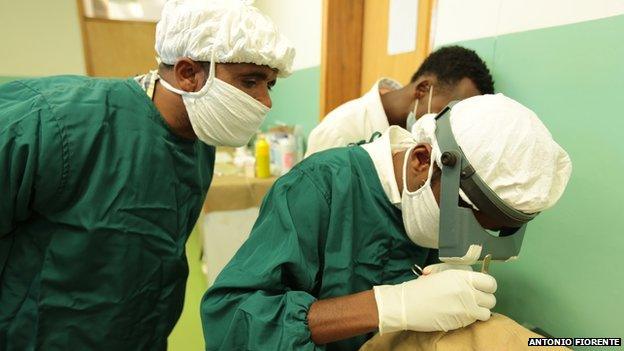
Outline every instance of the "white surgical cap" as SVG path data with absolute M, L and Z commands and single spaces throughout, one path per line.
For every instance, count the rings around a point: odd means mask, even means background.
M 457 103 L 451 110 L 450 122 L 454 137 L 476 172 L 497 195 L 515 209 L 528 213 L 535 213 L 553 206 L 561 196 L 570 177 L 572 167 L 570 157 L 553 139 L 550 133 L 534 112 L 517 102 L 501 94 L 476 96 Z M 439 148 L 435 139 L 435 115 L 426 115 L 417 121 L 412 130 L 413 135 L 418 143 L 430 143 L 435 151 L 436 162 L 441 165 Z M 462 193 L 462 198 L 468 202 L 471 201 Z
M 250 5 L 253 1 L 233 0 L 168 0 L 163 9 L 161 19 L 157 24 L 155 49 L 161 62 L 172 65 L 180 58 L 187 57 L 196 61 L 210 61 L 214 52 L 214 63 L 252 63 L 258 65 L 265 65 L 278 70 L 279 77 L 286 77 L 291 73 L 295 50 L 285 37 L 281 35 L 273 22 L 256 8 Z

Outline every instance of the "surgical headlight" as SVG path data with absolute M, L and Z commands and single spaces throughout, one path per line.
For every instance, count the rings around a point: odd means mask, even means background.
M 528 214 L 517 210 L 506 204 L 477 174 L 458 145 L 453 134 L 450 123 L 450 114 L 452 107 L 456 102 L 452 102 L 436 116 L 436 138 L 441 152 L 442 172 L 441 179 L 440 212 L 439 256 L 442 261 L 450 263 L 473 264 L 478 259 L 482 259 L 489 253 L 494 260 L 507 260 L 517 258 L 521 247 L 527 223 L 536 217 L 538 213 Z M 459 188 L 478 209 L 487 216 L 503 226 L 498 232 L 497 236 L 490 233 L 483 228 L 476 219 L 472 209 L 459 206 Z

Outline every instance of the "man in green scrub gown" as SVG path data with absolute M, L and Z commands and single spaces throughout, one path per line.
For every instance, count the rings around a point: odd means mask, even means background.
M 258 128 L 271 104 L 268 92 L 278 76 L 287 76 L 295 53 L 266 16 L 242 2 L 226 6 L 210 1 L 192 4 L 185 1 L 171 1 L 166 4 L 156 34 L 156 49 L 161 61 L 159 70 L 137 78 L 122 80 L 64 76 L 16 81 L 0 86 L 0 351 L 47 350 L 165 350 L 168 336 L 181 313 L 188 270 L 184 245 L 198 216 L 211 181 L 217 145 L 244 145 Z
M 314 154 L 278 180 L 264 199 L 259 216 L 247 240 L 205 294 L 201 305 L 202 321 L 207 350 L 356 350 L 377 330 L 382 333 L 404 330 L 425 331 L 457 329 L 478 320 L 487 320 L 495 303 L 496 282 L 492 276 L 451 265 L 439 264 L 425 268 L 427 275 L 416 279 L 411 269 L 415 263 L 421 267 L 437 260 L 430 255 L 438 243 L 440 176 L 440 152 L 434 137 L 436 122 L 432 114 L 417 121 L 413 135 L 398 126 L 390 127 L 379 139 L 366 145 L 337 148 Z M 501 94 L 472 97 L 459 103 L 451 111 L 451 125 L 457 141 L 481 178 L 505 201 L 518 210 L 529 213 L 538 212 L 553 205 L 561 195 L 569 178 L 571 167 L 567 154 L 553 139 L 533 112 Z M 476 210 L 474 215 L 485 228 L 496 228 L 500 225 Z M 471 201 L 462 195 L 467 207 Z

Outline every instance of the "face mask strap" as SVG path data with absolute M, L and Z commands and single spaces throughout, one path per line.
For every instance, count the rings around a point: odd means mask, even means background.
M 210 87 L 213 83 L 215 79 L 215 70 L 216 72 L 215 66 L 215 62 L 214 58 L 215 56 L 214 49 L 211 54 L 211 58 L 209 63 L 209 67 L 208 78 L 200 90 L 195 92 L 185 92 L 179 95 L 186 95 L 190 96 L 199 97 L 205 95 Z
M 407 114 L 405 127 L 409 132 L 413 126 L 416 122 L 416 113 L 419 103 L 419 99 L 417 98 L 414 103 L 414 106 L 413 111 Z
M 178 89 L 174 87 L 168 82 L 159 75 L 158 74 L 158 78 L 161 84 L 168 90 L 181 96 L 187 96 L 197 94 L 206 90 L 208 85 L 212 84 L 215 77 L 215 70 L 214 53 L 213 49 L 211 57 L 209 68 L 209 76 L 206 82 L 202 88 L 197 92 L 189 92 Z
M 432 95 L 433 91 L 433 85 L 430 85 L 429 95 L 428 102 L 428 112 L 426 113 L 430 114 L 431 112 Z
M 158 74 L 158 79 L 163 86 L 168 90 L 172 92 L 182 96 L 186 94 L 188 94 L 188 92 L 183 91 L 174 87 L 159 75 Z
M 411 152 L 416 146 L 412 146 L 406 150 L 404 157 L 402 170 L 403 186 L 403 192 L 405 193 L 409 193 L 409 191 L 407 187 L 407 165 Z
M 215 76 L 215 54 L 215 50 L 214 47 L 211 53 L 211 56 L 209 68 L 209 76 L 207 82 L 208 84 L 208 82 L 212 83 L 213 80 L 214 82 Z

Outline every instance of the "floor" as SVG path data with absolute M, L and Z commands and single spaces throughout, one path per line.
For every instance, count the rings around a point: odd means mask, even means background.
M 199 309 L 201 299 L 207 287 L 207 281 L 201 269 L 199 231 L 194 230 L 188 240 L 186 246 L 186 250 L 189 267 L 189 274 L 185 298 L 185 302 L 182 314 L 180 318 L 168 340 L 168 351 L 196 351 L 204 350 L 204 344 Z

